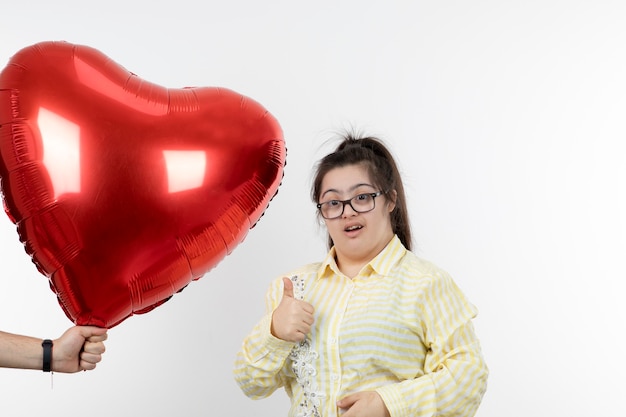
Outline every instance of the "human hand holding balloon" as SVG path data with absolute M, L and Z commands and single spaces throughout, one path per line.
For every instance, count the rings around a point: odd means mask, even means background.
M 92 326 L 74 326 L 64 332 L 62 336 L 53 341 L 54 349 L 53 360 L 51 370 L 58 372 L 70 373 L 77 372 L 81 370 L 93 370 L 102 359 L 102 355 L 105 351 L 105 346 L 103 342 L 107 340 L 107 333 L 106 329 Z
M 305 301 L 296 299 L 294 296 L 293 282 L 288 278 L 284 277 L 283 282 L 284 287 L 282 299 L 278 306 L 273 312 L 272 317 L 271 331 L 274 336 L 285 341 L 298 342 L 302 341 L 310 331 L 314 321 L 314 307 L 309 303 Z

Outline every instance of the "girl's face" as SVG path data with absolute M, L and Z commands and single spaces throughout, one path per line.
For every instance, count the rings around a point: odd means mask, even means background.
M 386 246 L 393 236 L 393 232 L 390 220 L 390 213 L 396 206 L 382 194 L 374 198 L 375 206 L 373 210 L 363 213 L 356 212 L 349 204 L 345 204 L 342 216 L 332 219 L 323 219 L 334 244 L 340 269 L 342 263 L 364 265 L 376 256 Z M 318 202 L 323 203 L 332 200 L 347 200 L 361 194 L 368 194 L 386 190 L 378 190 L 373 184 L 364 165 L 349 165 L 330 170 L 323 178 Z

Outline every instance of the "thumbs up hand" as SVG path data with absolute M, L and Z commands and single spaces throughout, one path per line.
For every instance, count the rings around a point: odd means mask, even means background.
M 294 299 L 293 284 L 289 278 L 283 277 L 283 283 L 284 287 L 283 296 L 280 303 L 273 313 L 271 327 L 271 333 L 276 337 L 283 340 L 293 342 L 299 342 L 305 339 L 306 335 L 310 332 L 311 327 L 314 322 L 314 307 L 305 301 Z

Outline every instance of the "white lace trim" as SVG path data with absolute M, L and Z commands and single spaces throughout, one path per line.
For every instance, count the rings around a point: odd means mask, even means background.
M 303 391 L 303 400 L 298 405 L 296 417 L 321 417 L 320 410 L 321 402 L 325 395 L 319 391 L 314 381 L 317 372 L 313 364 L 318 357 L 318 353 L 311 349 L 310 339 L 307 336 L 303 341 L 299 342 L 291 351 L 289 357 L 292 361 L 292 368 L 297 380 Z M 305 284 L 296 274 L 290 278 L 294 285 L 294 295 L 296 299 L 303 300 Z

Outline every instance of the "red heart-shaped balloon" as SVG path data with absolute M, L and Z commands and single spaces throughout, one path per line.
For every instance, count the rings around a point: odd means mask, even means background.
M 112 328 L 133 314 L 148 312 L 212 269 L 242 241 L 267 208 L 282 180 L 286 153 L 282 131 L 276 119 L 257 102 L 225 88 L 211 87 L 169 89 L 144 81 L 93 48 L 62 42 L 43 42 L 23 49 L 13 56 L 0 75 L 0 175 L 6 214 L 17 224 L 18 235 L 40 272 L 47 276 L 63 310 L 74 323 Z

